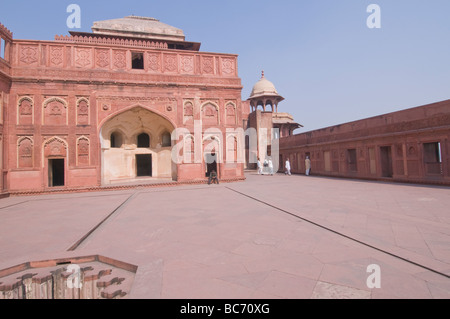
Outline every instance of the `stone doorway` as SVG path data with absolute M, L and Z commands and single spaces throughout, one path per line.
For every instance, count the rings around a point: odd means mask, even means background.
M 393 169 L 392 154 L 392 150 L 390 146 L 385 146 L 387 147 L 381 147 L 380 150 L 381 161 L 382 177 L 392 178 L 393 176 Z
M 150 154 L 139 154 L 137 155 L 136 156 L 136 161 L 137 177 L 152 177 L 152 155 Z
M 49 159 L 48 162 L 48 179 L 49 187 L 61 187 L 65 186 L 65 160 L 63 159 Z

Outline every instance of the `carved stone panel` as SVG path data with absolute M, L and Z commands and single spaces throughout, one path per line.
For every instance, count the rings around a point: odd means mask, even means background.
M 58 47 L 50 46 L 50 55 L 49 60 L 51 68 L 52 67 L 63 67 L 64 58 L 63 47 Z
M 44 149 L 44 155 L 46 158 L 51 157 L 66 157 L 67 153 L 67 146 L 66 142 L 62 139 L 57 137 L 54 137 L 45 142 Z
M 86 98 L 82 98 L 77 101 L 77 124 L 80 125 L 89 125 L 89 102 Z
M 126 69 L 127 64 L 126 61 L 126 51 L 120 50 L 117 50 L 113 51 L 113 67 L 116 69 L 122 70 Z
M 189 74 L 193 74 L 194 72 L 194 56 L 182 55 L 180 57 L 181 71 L 182 73 Z
M 184 104 L 184 124 L 193 124 L 194 122 L 194 105 L 192 101 L 186 101 Z
M 90 148 L 90 144 L 89 139 L 85 137 L 82 137 L 78 139 L 77 144 L 77 165 L 80 166 L 89 166 L 90 162 L 89 158 Z
M 148 68 L 149 72 L 152 72 L 157 73 L 161 72 L 161 54 L 157 53 L 148 53 L 148 58 L 147 56 L 148 64 Z
M 20 50 L 19 59 L 22 64 L 29 65 L 37 65 L 38 61 L 38 46 L 34 45 L 25 45 L 20 47 Z
M 18 109 L 18 124 L 21 125 L 32 125 L 33 123 L 33 100 L 29 97 L 24 97 L 20 99 L 19 98 Z
M 218 107 L 214 104 L 210 102 L 205 104 L 204 104 L 202 108 L 202 121 L 204 125 L 218 125 L 219 123 L 219 112 Z
M 59 98 L 53 98 L 47 99 L 44 103 L 44 125 L 67 125 L 67 103 L 63 100 Z
M 18 147 L 17 153 L 18 155 L 18 168 L 32 168 L 33 166 L 33 142 L 32 138 L 28 137 L 23 138 L 19 139 L 17 147 Z
M 205 74 L 214 74 L 214 59 L 215 58 L 206 56 L 202 58 L 202 73 Z
M 167 72 L 173 73 L 178 72 L 178 59 L 177 55 L 173 54 L 165 54 L 164 57 L 164 71 Z
M 102 68 L 109 68 L 110 64 L 110 50 L 104 49 L 97 49 L 96 52 L 96 66 Z
M 236 66 L 235 59 L 231 58 L 223 58 L 222 61 L 222 73 L 227 76 L 231 76 L 235 75 L 236 71 Z
M 232 103 L 228 103 L 226 106 L 226 124 L 229 125 L 236 125 L 237 120 L 236 119 L 236 108 L 234 104 Z
M 75 65 L 76 67 L 85 68 L 91 68 L 92 66 L 92 50 L 89 48 L 75 48 Z

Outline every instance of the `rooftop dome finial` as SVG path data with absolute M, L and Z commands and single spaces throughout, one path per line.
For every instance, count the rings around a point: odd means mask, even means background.
M 264 70 L 262 70 L 262 74 L 261 78 L 264 78 L 265 76 Z

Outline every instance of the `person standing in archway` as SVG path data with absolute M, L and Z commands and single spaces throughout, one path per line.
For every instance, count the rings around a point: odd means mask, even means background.
M 311 161 L 309 157 L 310 156 L 307 156 L 305 161 L 306 171 L 306 176 L 309 176 L 311 171 Z

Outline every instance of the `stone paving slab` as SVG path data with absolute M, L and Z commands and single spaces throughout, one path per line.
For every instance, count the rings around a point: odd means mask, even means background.
M 292 175 L 259 176 L 250 172 L 245 182 L 215 185 L 198 185 L 147 189 L 143 188 L 114 191 L 4 198 L 0 200 L 0 268 L 7 268 L 25 261 L 97 254 L 139 266 L 129 298 L 144 299 L 220 299 L 343 299 L 450 298 L 450 188 L 409 185 Z M 381 272 L 381 288 L 369 288 L 367 267 L 373 264 L 379 265 Z M 67 251 L 76 243 L 75 251 Z

